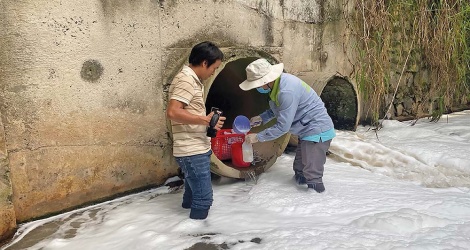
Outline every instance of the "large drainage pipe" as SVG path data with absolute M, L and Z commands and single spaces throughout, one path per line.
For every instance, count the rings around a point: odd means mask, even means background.
M 244 91 L 240 89 L 238 85 L 246 79 L 246 74 L 245 69 L 247 65 L 260 57 L 246 57 L 226 63 L 223 69 L 217 76 L 212 83 L 206 97 L 206 108 L 208 112 L 213 107 L 217 107 L 222 110 L 226 120 L 223 128 L 230 129 L 236 116 L 243 115 L 247 117 L 251 117 L 259 114 L 269 107 L 266 94 L 265 96 L 255 91 Z M 238 168 L 232 164 L 231 160 L 219 160 L 215 154 L 212 155 L 212 160 L 211 171 L 217 175 L 234 178 L 245 178 L 250 175 L 258 175 L 273 165 L 276 160 L 283 152 L 286 147 L 289 140 L 289 135 L 287 134 L 273 141 L 253 144 L 253 148 L 257 161 L 249 167 Z M 271 123 L 252 129 L 251 132 L 258 132 L 274 124 L 274 120 Z M 275 63 L 271 58 L 271 63 Z
M 231 129 L 233 121 L 237 115 L 242 115 L 251 117 L 259 114 L 268 108 L 268 97 L 255 91 L 242 91 L 238 86 L 246 77 L 245 69 L 248 64 L 257 59 L 263 57 L 267 59 L 272 63 L 278 63 L 275 59 L 266 54 L 254 51 L 247 52 L 241 52 L 246 56 L 238 56 L 234 53 L 231 54 L 229 61 L 225 63 L 223 68 L 212 81 L 206 84 L 206 109 L 209 113 L 211 107 L 217 107 L 222 110 L 225 117 L 227 118 L 224 125 L 224 129 Z M 357 126 L 358 112 L 358 104 L 356 91 L 351 83 L 344 78 L 330 73 L 322 73 L 315 78 L 315 82 L 311 85 L 316 92 L 320 94 L 335 124 L 335 128 L 340 129 L 354 130 Z M 297 145 L 296 137 L 287 134 L 273 141 L 258 143 L 254 144 L 253 147 L 257 161 L 249 167 L 240 168 L 233 165 L 231 160 L 220 160 L 214 153 L 211 158 L 211 172 L 217 175 L 232 178 L 238 178 L 242 179 L 254 175 L 258 175 L 264 172 L 274 164 L 277 159 L 284 151 L 288 145 Z M 267 124 L 256 128 L 253 128 L 251 132 L 258 132 L 274 124 L 275 120 Z

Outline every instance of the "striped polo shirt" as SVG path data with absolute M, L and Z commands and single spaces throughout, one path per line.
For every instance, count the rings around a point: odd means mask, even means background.
M 189 66 L 184 66 L 181 72 L 176 75 L 171 84 L 169 90 L 169 99 L 177 100 L 185 104 L 184 109 L 191 113 L 202 116 L 206 116 L 206 112 L 204 98 L 204 86 L 198 78 L 194 71 Z M 178 157 L 190 156 L 208 152 L 211 148 L 210 139 L 206 134 L 207 125 L 182 124 L 171 120 L 173 139 L 173 156 Z

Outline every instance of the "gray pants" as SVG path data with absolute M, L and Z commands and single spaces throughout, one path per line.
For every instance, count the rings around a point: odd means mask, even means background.
M 295 157 L 293 164 L 293 169 L 296 174 L 302 175 L 306 178 L 307 184 L 322 183 L 322 179 L 324 170 L 324 165 L 326 161 L 326 153 L 330 146 L 331 140 L 323 142 L 318 142 L 306 141 L 299 139 Z

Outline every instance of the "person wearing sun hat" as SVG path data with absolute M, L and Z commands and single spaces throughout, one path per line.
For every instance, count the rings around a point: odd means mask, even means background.
M 298 136 L 299 140 L 293 165 L 294 178 L 299 185 L 307 185 L 307 189 L 312 189 L 319 193 L 326 190 L 322 179 L 326 160 L 326 154 L 335 135 L 334 125 L 331 118 L 328 114 L 323 102 L 316 92 L 307 84 L 299 78 L 291 74 L 283 73 L 284 63 L 272 65 L 265 59 L 261 58 L 254 61 L 246 67 L 247 79 L 238 85 L 242 90 L 247 91 L 255 89 L 260 93 L 269 95 L 269 109 L 257 116 L 250 118 L 251 127 L 255 127 L 268 122 L 276 117 L 277 123 L 257 133 L 247 134 L 245 140 L 250 143 L 264 142 L 274 140 L 288 132 Z

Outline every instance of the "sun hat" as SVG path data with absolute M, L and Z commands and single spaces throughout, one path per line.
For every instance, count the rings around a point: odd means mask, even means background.
M 249 64 L 246 68 L 247 80 L 243 81 L 239 86 L 241 89 L 246 91 L 252 89 L 263 86 L 264 85 L 277 79 L 281 75 L 283 71 L 284 65 L 283 63 L 272 65 L 265 59 L 261 58 L 256 60 Z

